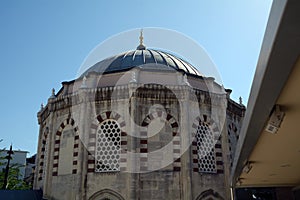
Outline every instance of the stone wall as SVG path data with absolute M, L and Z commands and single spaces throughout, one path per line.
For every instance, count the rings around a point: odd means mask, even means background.
M 219 199 L 228 199 L 229 195 L 228 179 L 229 175 L 230 157 L 236 143 L 232 138 L 230 130 L 235 130 L 232 124 L 237 127 L 236 136 L 239 129 L 242 117 L 240 113 L 241 107 L 231 103 L 226 116 L 226 95 L 219 93 L 210 93 L 199 89 L 195 90 L 186 85 L 165 87 L 165 86 L 149 84 L 143 86 L 135 83 L 113 87 L 97 88 L 83 88 L 73 93 L 68 92 L 72 88 L 65 83 L 64 87 L 56 97 L 49 99 L 48 105 L 38 113 L 40 129 L 37 163 L 38 163 L 34 187 L 43 189 L 45 196 L 49 199 L 96 199 L 100 197 L 114 199 L 201 199 L 209 196 Z M 114 121 L 120 129 L 120 150 L 117 170 L 111 170 L 107 172 L 95 172 L 97 165 L 98 146 L 100 126 L 109 119 Z M 212 134 L 213 141 L 211 158 L 198 156 L 203 142 L 199 142 L 201 138 L 196 138 L 198 128 L 201 124 L 208 129 L 203 130 L 203 134 Z M 208 173 L 202 170 L 200 163 L 211 159 L 215 168 Z M 240 118 L 235 118 L 235 110 L 239 111 L 237 115 Z

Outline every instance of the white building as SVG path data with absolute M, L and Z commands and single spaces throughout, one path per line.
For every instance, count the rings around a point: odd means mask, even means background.
M 12 160 L 10 161 L 10 165 L 15 165 L 15 164 L 20 166 L 19 171 L 20 169 L 20 176 L 19 178 L 23 180 L 23 179 L 25 175 L 26 157 L 28 152 L 26 151 L 17 150 L 13 150 L 14 154 L 10 155 L 12 156 Z M 8 150 L 1 150 L 0 153 L 0 157 L 4 157 L 8 155 L 8 153 L 7 155 Z M 1 166 L 0 165 L 0 170 L 2 170 L 6 168 L 6 163 L 7 160 L 4 160 L 5 164 L 5 165 Z

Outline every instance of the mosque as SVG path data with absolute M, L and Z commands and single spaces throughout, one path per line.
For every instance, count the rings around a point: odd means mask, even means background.
M 53 90 L 46 105 L 41 108 L 37 115 L 40 128 L 38 142 L 37 164 L 34 181 L 34 189 L 42 189 L 45 199 L 109 200 L 150 199 L 155 200 L 168 199 L 201 200 L 215 199 L 220 200 L 230 199 L 230 172 L 241 125 L 246 108 L 241 102 L 237 103 L 230 98 L 231 89 L 225 89 L 211 77 L 207 77 L 196 69 L 193 65 L 179 57 L 163 51 L 154 49 L 148 49 L 143 43 L 143 36 L 141 32 L 140 43 L 137 48 L 105 59 L 96 63 L 74 80 L 65 82 L 57 93 Z

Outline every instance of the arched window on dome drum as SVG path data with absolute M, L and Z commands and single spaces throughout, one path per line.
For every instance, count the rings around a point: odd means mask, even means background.
M 208 173 L 216 173 L 217 171 L 216 161 L 215 144 L 214 136 L 208 124 L 204 122 L 200 122 L 199 126 L 197 127 L 196 134 L 197 149 L 198 161 L 199 172 Z
M 120 171 L 120 164 L 121 142 L 121 130 L 120 126 L 116 120 L 112 119 L 107 119 L 100 123 L 97 130 L 96 135 L 96 140 L 95 163 L 95 172 L 109 172 Z

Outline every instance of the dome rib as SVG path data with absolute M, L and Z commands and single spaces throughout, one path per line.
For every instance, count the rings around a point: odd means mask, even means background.
M 157 63 L 157 61 L 151 50 L 149 50 L 150 54 L 151 54 L 153 59 L 154 59 L 156 65 Z
M 165 64 L 169 67 L 168 63 L 165 58 L 166 57 L 162 56 L 162 52 L 156 51 L 154 52 L 156 52 L 160 55 Z
M 95 64 L 84 72 L 80 77 L 87 76 L 90 72 L 103 73 L 111 73 L 130 70 L 134 67 L 138 67 L 143 70 L 174 70 L 186 73 L 191 75 L 202 76 L 202 74 L 194 67 L 189 63 L 178 57 L 169 53 L 157 50 L 149 49 L 142 50 L 136 49 L 138 50 L 133 50 L 122 53 L 115 56 L 110 57 L 99 62 Z
M 176 58 L 172 55 L 169 55 L 173 60 L 176 64 L 178 68 L 179 69 L 183 71 L 188 71 L 189 72 L 186 67 L 184 63 L 182 62 L 181 61 L 181 60 L 177 58 L 175 59 Z
M 179 69 L 181 68 L 177 65 L 179 64 L 177 63 L 172 55 L 168 54 L 168 56 L 173 62 L 178 69 Z
M 145 64 L 146 63 L 146 59 L 145 56 L 144 51 L 142 51 L 143 63 Z
M 190 72 L 190 71 L 186 65 L 188 65 L 180 59 L 177 60 L 181 63 L 182 63 L 182 64 L 184 67 L 186 71 Z
M 135 50 L 133 54 L 132 61 L 134 61 L 136 53 L 137 53 L 137 50 Z

